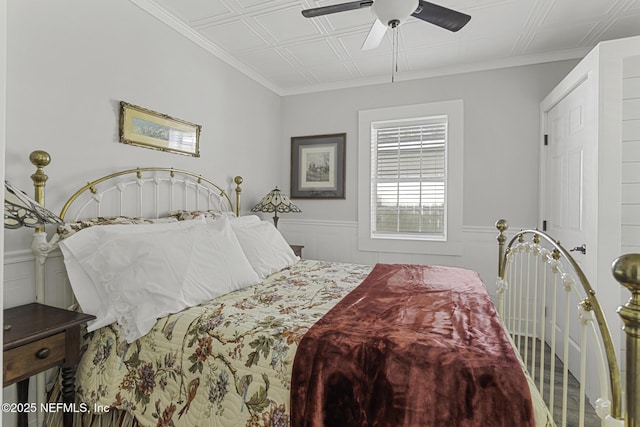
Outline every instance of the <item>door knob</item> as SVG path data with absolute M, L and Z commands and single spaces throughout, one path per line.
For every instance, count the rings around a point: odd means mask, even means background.
M 572 249 L 570 249 L 571 252 L 578 251 L 576 252 L 581 252 L 582 254 L 586 254 L 586 244 L 582 244 L 581 246 L 577 246 Z

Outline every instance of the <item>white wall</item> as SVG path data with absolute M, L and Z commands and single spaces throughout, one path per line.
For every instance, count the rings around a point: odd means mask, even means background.
M 640 55 L 625 58 L 623 63 L 622 128 L 622 253 L 640 252 Z
M 49 176 L 46 192 L 46 206 L 57 212 L 73 192 L 88 181 L 119 169 L 149 166 L 168 166 L 199 172 L 232 190 L 232 177 L 242 174 L 247 185 L 243 194 L 246 207 L 260 199 L 262 190 L 257 184 L 276 173 L 268 166 L 281 160 L 273 149 L 281 140 L 281 100 L 279 96 L 238 72 L 126 0 L 101 1 L 95 0 L 31 0 L 10 2 L 8 6 L 6 143 L 5 162 L 7 178 L 27 192 L 33 192 L 30 176 L 35 169 L 28 160 L 29 153 L 37 148 L 50 152 L 53 162 L 44 170 Z M 118 142 L 119 104 L 122 100 L 202 125 L 200 144 L 201 157 L 195 158 L 126 145 Z M 23 264 L 30 261 L 31 230 L 21 229 L 5 234 L 5 307 L 32 301 L 34 294 L 32 273 L 25 271 Z
M 7 132 L 6 177 L 26 191 L 31 192 L 30 174 L 35 170 L 27 158 L 33 149 L 44 149 L 52 155 L 52 163 L 44 171 L 49 175 L 46 204 L 55 211 L 72 192 L 87 181 L 122 168 L 142 166 L 171 166 L 195 171 L 231 188 L 231 178 L 243 174 L 246 183 L 245 206 L 258 202 L 263 190 L 257 183 L 275 180 L 272 165 L 280 162 L 281 157 L 274 149 L 281 141 L 281 100 L 279 96 L 230 67 L 127 0 L 59 0 L 10 1 L 8 8 Z M 202 125 L 201 158 L 171 154 L 118 143 L 119 104 L 121 100 Z M 25 249 L 30 243 L 30 231 L 24 230 L 6 235 L 7 250 Z
M 238 72 L 126 0 L 37 0 L 0 2 L 0 35 L 5 33 L 5 8 L 7 12 L 6 94 L 0 90 L 0 100 L 6 101 L 6 143 L 0 175 L 6 166 L 6 177 L 28 193 L 33 192 L 30 177 L 34 170 L 28 159 L 29 153 L 37 148 L 50 152 L 53 162 L 44 170 L 49 176 L 46 205 L 56 212 L 73 192 L 88 181 L 117 170 L 141 166 L 168 166 L 198 172 L 229 188 L 234 175 L 242 175 L 247 185 L 243 194 L 246 207 L 259 200 L 263 189 L 256 183 L 275 180 L 272 165 L 280 161 L 280 156 L 274 149 L 281 140 L 281 100 L 279 96 Z M 121 100 L 202 125 L 201 158 L 171 154 L 118 143 L 119 104 Z M 6 251 L 2 253 L 4 273 L 3 308 L 34 301 L 33 260 L 30 250 L 31 230 L 21 229 L 7 232 L 3 239 Z M 47 264 L 47 303 L 62 306 L 68 301 L 65 273 L 60 255 L 55 255 Z M 4 37 L 0 37 L 0 87 L 4 87 Z M 0 149 L 4 148 L 4 108 L 0 107 Z M 14 399 L 14 387 L 5 390 L 5 399 Z M 2 418 L 7 425 L 15 424 L 10 414 Z
M 621 166 L 622 188 L 621 243 L 621 253 L 640 253 L 640 55 L 623 58 L 622 108 L 622 162 Z M 626 357 L 619 357 L 619 363 L 621 370 L 623 382 L 626 374 Z M 630 294 L 624 289 L 621 296 L 620 304 L 626 303 Z M 626 341 L 621 339 L 621 354 L 625 354 L 626 348 Z M 617 326 L 622 323 L 615 317 Z
M 462 266 L 479 270 L 488 286 L 492 287 L 497 263 L 493 225 L 498 218 L 507 218 L 513 226 L 536 226 L 537 221 L 539 119 L 538 114 L 540 100 L 572 69 L 577 60 L 551 63 L 439 77 L 422 80 L 283 97 L 283 137 L 280 142 L 281 162 L 286 165 L 290 160 L 290 136 L 347 132 L 346 200 L 294 200 L 303 213 L 283 216 L 281 228 L 290 242 L 305 245 L 304 255 L 311 258 L 338 259 L 359 262 L 420 262 Z M 402 255 L 386 253 L 358 252 L 356 242 L 357 222 L 357 158 L 358 110 L 450 100 L 461 98 L 464 102 L 464 169 L 463 214 L 464 254 L 460 257 Z M 283 167 L 276 184 L 288 189 L 290 168 Z

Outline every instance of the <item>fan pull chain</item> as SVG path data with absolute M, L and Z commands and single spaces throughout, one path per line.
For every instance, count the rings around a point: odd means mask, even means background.
M 393 42 L 392 51 L 393 49 L 392 56 L 392 75 L 391 82 L 393 83 L 395 80 L 395 75 L 398 70 L 398 32 L 399 20 L 394 20 L 389 22 L 389 25 L 392 29 L 393 34 L 392 35 Z

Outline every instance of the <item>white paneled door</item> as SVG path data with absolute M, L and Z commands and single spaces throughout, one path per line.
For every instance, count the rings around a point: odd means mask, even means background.
M 585 80 L 569 93 L 547 113 L 547 132 L 544 167 L 545 183 L 544 190 L 546 230 L 552 236 L 559 240 L 566 249 L 575 249 L 572 253 L 579 264 L 584 268 L 591 244 L 587 245 L 587 226 L 590 220 L 588 207 L 590 195 L 597 193 L 597 188 L 584 188 L 598 183 L 588 180 L 594 173 L 588 169 L 598 166 L 593 163 L 596 140 L 595 136 L 597 131 L 594 120 L 589 120 L 588 88 L 589 80 Z
M 591 81 L 588 77 L 572 89 L 546 113 L 546 144 L 543 151 L 543 218 L 546 231 L 572 253 L 574 258 L 588 277 L 594 277 L 589 267 L 594 265 L 597 246 L 597 237 L 595 219 L 597 196 L 597 164 L 595 160 L 597 152 L 597 122 L 595 118 L 594 103 L 589 101 L 594 92 L 590 89 Z M 580 328 L 576 304 L 570 304 L 567 310 L 560 309 L 561 313 L 565 311 L 569 314 L 568 365 L 571 371 L 577 374 L 579 365 L 579 355 Z M 566 299 L 565 290 L 559 281 L 555 294 L 557 306 L 562 308 Z M 565 338 L 558 333 L 556 340 L 556 354 L 564 360 Z M 565 330 L 566 317 L 561 315 L 554 320 L 547 319 L 548 324 L 555 321 L 556 330 Z M 553 303 L 550 298 L 546 303 L 551 314 Z M 569 266 L 565 266 L 565 271 L 570 271 Z

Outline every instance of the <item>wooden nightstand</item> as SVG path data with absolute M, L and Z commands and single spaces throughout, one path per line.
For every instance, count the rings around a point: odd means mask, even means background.
M 62 366 L 62 391 L 64 403 L 75 403 L 75 369 L 79 359 L 80 345 L 80 325 L 96 317 L 36 303 L 25 305 L 4 310 L 4 326 L 11 325 L 10 329 L 4 331 L 3 348 L 3 388 L 17 382 L 18 403 L 28 403 L 29 377 L 56 366 Z M 18 426 L 28 426 L 28 412 L 19 412 L 18 417 Z M 72 426 L 73 412 L 65 411 L 63 415 L 64 427 Z
M 296 256 L 301 257 L 302 257 L 302 249 L 305 247 L 302 245 L 290 245 L 291 248 Z

